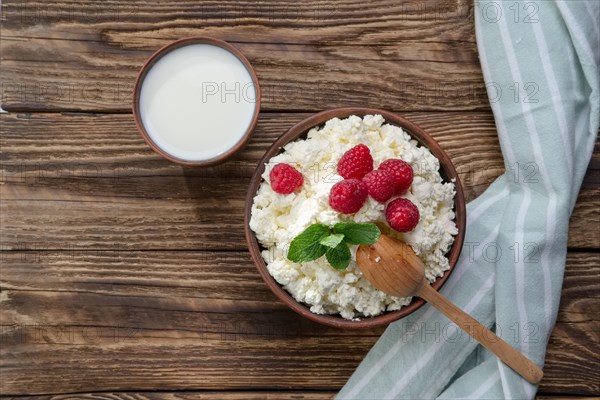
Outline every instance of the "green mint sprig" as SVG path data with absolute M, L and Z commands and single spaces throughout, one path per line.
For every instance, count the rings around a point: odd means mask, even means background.
M 348 245 L 369 245 L 375 243 L 379 238 L 381 233 L 377 225 L 369 223 L 361 223 L 341 222 L 336 224 L 331 228 L 322 224 L 314 224 L 310 226 L 292 240 L 287 256 L 290 261 L 299 263 L 314 260 L 324 255 L 331 266 L 339 270 L 345 270 L 351 261 L 351 253 Z

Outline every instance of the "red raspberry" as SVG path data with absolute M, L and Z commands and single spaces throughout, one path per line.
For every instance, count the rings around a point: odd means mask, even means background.
M 373 170 L 373 160 L 368 147 L 363 144 L 359 144 L 344 153 L 338 162 L 337 171 L 344 179 L 361 179 L 369 172 Z
M 270 173 L 270 178 L 271 186 L 276 193 L 283 194 L 290 194 L 300 187 L 304 181 L 303 175 L 293 167 L 288 164 L 280 163 L 273 167 Z
M 389 172 L 381 170 L 375 170 L 368 173 L 363 179 L 363 181 L 366 185 L 370 196 L 377 201 L 383 203 L 387 201 L 393 196 L 395 188 L 395 179 Z
M 415 204 L 405 198 L 398 198 L 388 204 L 385 212 L 387 221 L 390 226 L 397 231 L 402 232 L 408 232 L 414 229 L 418 223 L 420 216 L 419 211 Z
M 353 214 L 360 210 L 367 198 L 368 192 L 365 183 L 357 179 L 345 179 L 335 184 L 331 189 L 329 199 L 330 206 L 335 210 L 344 214 Z
M 413 179 L 413 170 L 410 164 L 402 160 L 398 159 L 388 159 L 382 163 L 379 167 L 380 170 L 383 170 L 388 172 L 394 176 L 396 184 L 395 195 L 400 195 L 406 193 L 406 192 L 412 183 Z

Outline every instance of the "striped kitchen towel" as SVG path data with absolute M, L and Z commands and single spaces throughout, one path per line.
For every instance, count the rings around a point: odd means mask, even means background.
M 455 270 L 441 292 L 464 310 L 495 331 L 505 340 L 539 365 L 543 367 L 546 346 L 556 319 L 566 259 L 568 223 L 583 178 L 592 153 L 599 125 L 600 1 L 533 1 L 519 2 L 512 1 L 476 1 L 474 7 L 477 44 L 486 85 L 505 161 L 506 173 L 495 181 L 482 196 L 468 204 L 466 238 L 461 257 Z M 336 399 L 430 399 L 434 398 L 475 399 L 532 399 L 538 387 L 528 383 L 430 306 L 426 305 L 416 312 L 389 327 L 338 395 Z

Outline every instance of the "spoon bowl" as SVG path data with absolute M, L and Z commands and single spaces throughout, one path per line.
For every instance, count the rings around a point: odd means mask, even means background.
M 415 254 L 410 245 L 382 234 L 379 240 L 371 245 L 364 245 L 359 247 L 356 254 L 357 262 L 363 274 L 375 288 L 393 296 L 404 297 L 413 297 L 424 284 L 428 284 L 425 278 L 424 266 L 419 257 Z

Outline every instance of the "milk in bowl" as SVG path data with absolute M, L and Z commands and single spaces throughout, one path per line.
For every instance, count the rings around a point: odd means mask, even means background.
M 167 158 L 184 163 L 209 163 L 233 152 L 243 144 L 256 121 L 258 111 L 259 91 L 256 79 L 247 61 L 223 45 L 191 40 L 185 44 L 164 49 L 153 56 L 140 75 L 136 89 L 137 103 L 135 109 L 142 134 L 152 147 Z

